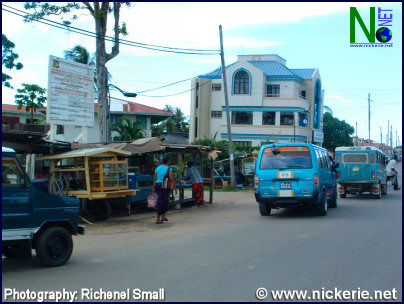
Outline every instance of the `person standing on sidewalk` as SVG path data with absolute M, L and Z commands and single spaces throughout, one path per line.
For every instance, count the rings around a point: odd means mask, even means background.
M 182 179 L 185 181 L 190 181 L 191 184 L 192 182 L 192 189 L 195 202 L 197 207 L 199 207 L 204 201 L 204 187 L 203 189 L 204 184 L 203 179 L 197 169 L 193 166 L 193 162 L 188 160 L 187 164 L 188 170 L 187 175 Z
M 165 221 L 169 221 L 168 220 L 165 215 L 168 210 L 169 200 L 169 194 L 171 190 L 171 187 L 167 188 L 162 188 L 162 185 L 167 172 L 169 173 L 169 182 L 171 186 L 172 184 L 176 195 L 178 191 L 175 184 L 172 171 L 172 168 L 168 167 L 170 162 L 169 157 L 163 157 L 163 164 L 157 167 L 155 171 L 155 175 L 153 183 L 153 191 L 157 194 L 158 198 L 157 203 L 157 213 L 156 224 L 161 224 Z
M 394 188 L 394 190 L 398 190 L 400 189 L 398 186 L 398 180 L 397 176 L 398 172 L 396 169 L 397 163 L 397 155 L 394 155 L 393 159 L 389 162 L 386 168 L 387 177 L 387 181 L 388 180 L 392 179 L 392 184 Z

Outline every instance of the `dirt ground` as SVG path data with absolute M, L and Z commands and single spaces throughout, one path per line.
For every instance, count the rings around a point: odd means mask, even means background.
M 199 227 L 199 223 L 205 226 L 216 221 L 221 221 L 241 215 L 236 213 L 240 210 L 233 205 L 249 202 L 252 206 L 250 207 L 256 212 L 255 200 L 253 191 L 227 192 L 214 192 L 213 197 L 213 203 L 209 205 L 209 191 L 205 191 L 205 202 L 202 206 L 198 208 L 192 203 L 184 204 L 180 211 L 171 206 L 167 214 L 168 221 L 161 225 L 156 225 L 155 220 L 156 214 L 155 210 L 149 209 L 143 204 L 131 211 L 134 213 L 128 216 L 123 214 L 119 215 L 112 215 L 108 220 L 93 222 L 90 224 L 82 222 L 86 227 L 86 235 L 111 235 L 115 234 L 139 232 L 145 231 L 166 230 L 170 227 L 173 232 L 178 229 L 182 231 L 188 230 L 198 222 L 198 229 L 206 229 L 207 227 Z M 191 197 L 191 192 L 186 192 L 184 197 Z M 201 217 L 205 220 L 200 221 Z

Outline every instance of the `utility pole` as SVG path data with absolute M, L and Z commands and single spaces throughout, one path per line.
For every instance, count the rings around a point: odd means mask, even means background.
M 392 130 L 392 126 L 391 124 L 390 138 L 390 142 L 391 152 L 391 156 L 393 153 L 393 144 L 392 137 L 393 135 Z
M 357 121 L 356 123 L 356 127 L 355 130 L 356 128 L 356 133 L 355 146 L 358 146 L 358 134 Z
M 368 95 L 368 143 L 370 146 L 370 92 Z
M 398 140 L 397 133 L 397 129 L 396 131 L 396 148 L 398 145 L 398 141 L 397 138 Z
M 234 165 L 234 157 L 232 143 L 231 123 L 230 116 L 229 105 L 227 87 L 227 81 L 225 67 L 225 63 L 223 47 L 222 28 L 221 24 L 220 26 L 219 24 L 220 43 L 221 51 L 221 60 L 222 70 L 223 80 L 224 92 L 225 100 L 226 112 L 227 126 L 228 140 L 230 159 L 231 186 L 236 186 L 235 174 Z
M 389 123 L 389 119 L 388 122 L 388 126 L 386 136 L 386 152 L 388 153 L 390 149 L 389 148 L 389 132 L 390 128 Z
M 380 145 L 380 150 L 384 150 L 382 148 L 383 143 L 382 134 L 382 128 L 380 125 L 380 136 L 381 140 Z

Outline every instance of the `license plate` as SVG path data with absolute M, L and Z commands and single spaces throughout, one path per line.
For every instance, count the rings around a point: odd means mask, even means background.
M 281 182 L 280 185 L 280 189 L 291 189 L 291 183 L 289 182 Z

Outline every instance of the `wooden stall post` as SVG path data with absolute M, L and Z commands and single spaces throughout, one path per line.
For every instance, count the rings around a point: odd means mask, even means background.
M 183 153 L 179 152 L 177 154 L 177 162 L 179 167 L 178 174 L 177 179 L 178 177 L 179 182 L 181 182 L 182 176 L 182 154 Z M 183 189 L 180 188 L 182 187 L 178 187 L 179 189 L 179 199 L 175 205 L 175 209 L 181 209 L 182 204 L 184 199 L 184 194 Z

